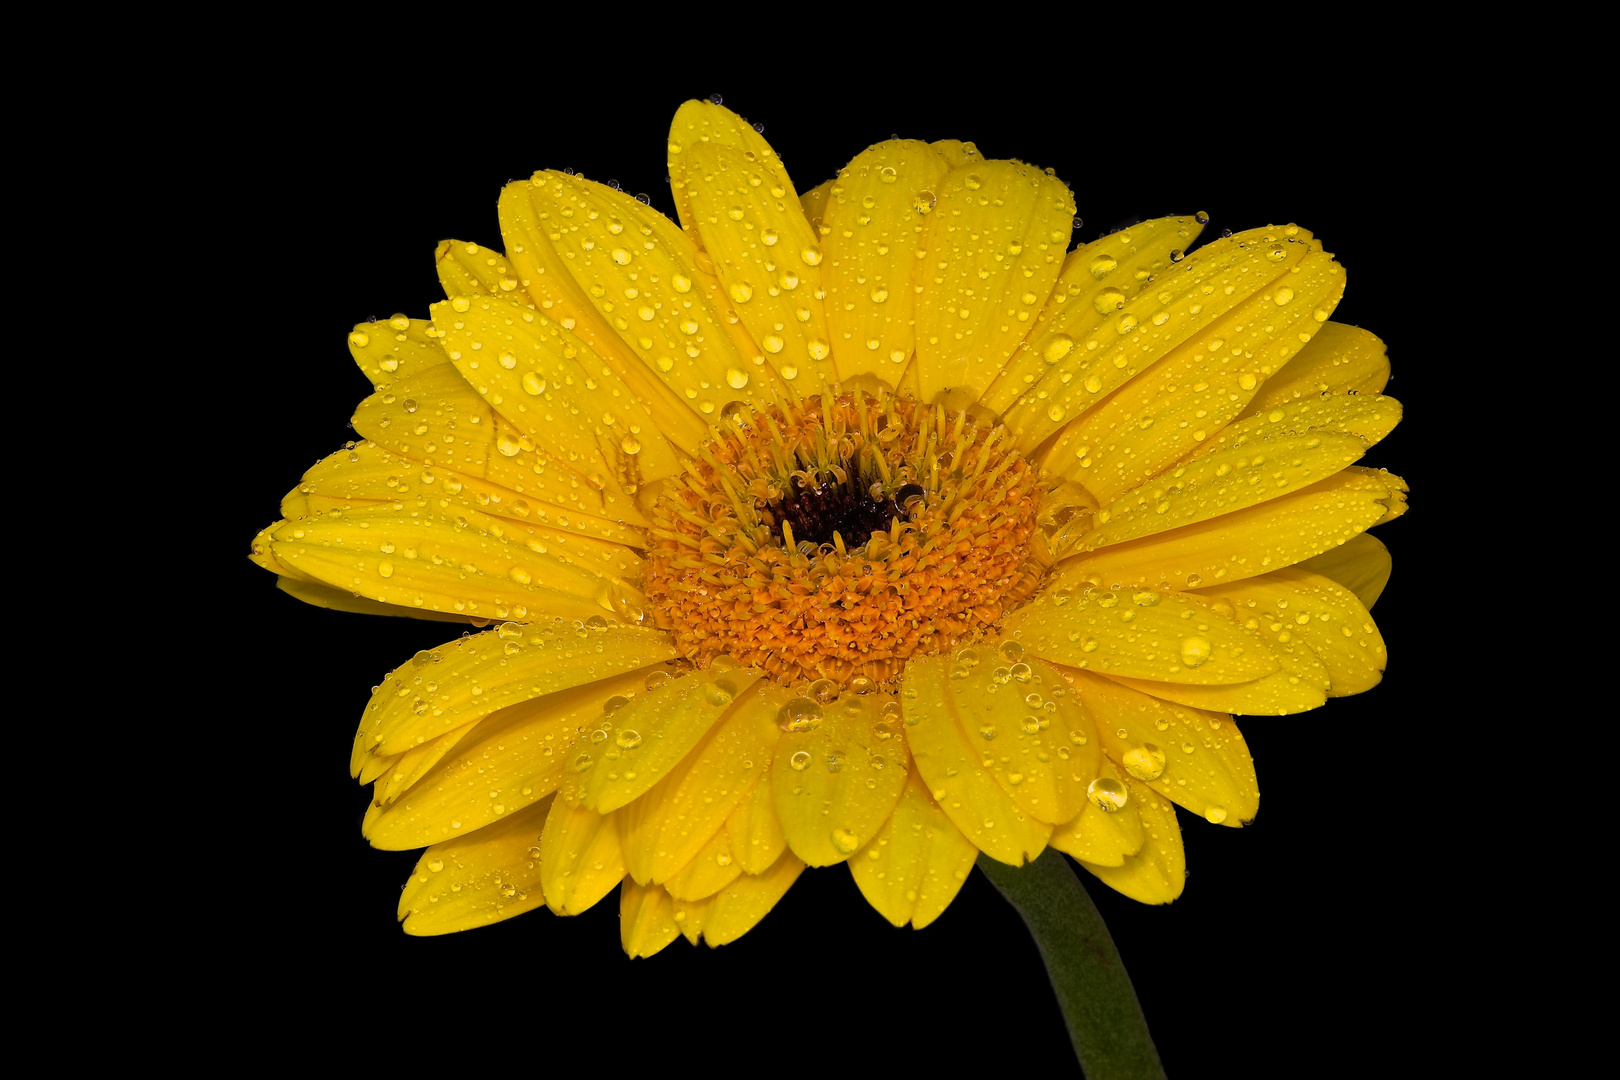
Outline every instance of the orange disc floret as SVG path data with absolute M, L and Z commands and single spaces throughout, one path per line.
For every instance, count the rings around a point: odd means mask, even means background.
M 858 677 L 880 684 L 898 675 L 907 656 L 940 652 L 995 625 L 1009 605 L 1032 591 L 1041 571 L 1028 552 L 1045 479 L 1011 446 L 1004 428 L 983 426 L 964 415 L 881 392 L 876 398 L 856 391 L 735 412 L 680 480 L 655 502 L 646 591 L 658 625 L 674 633 L 679 651 L 700 665 L 723 653 L 786 684 L 826 677 L 846 687 Z

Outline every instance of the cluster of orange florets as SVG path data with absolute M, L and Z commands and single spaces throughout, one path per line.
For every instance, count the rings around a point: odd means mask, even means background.
M 856 392 L 742 414 L 704 448 L 699 461 L 656 504 L 646 591 L 658 625 L 674 633 L 679 651 L 701 666 L 722 653 L 766 672 L 783 684 L 826 677 L 846 686 L 859 676 L 880 684 L 898 675 L 907 656 L 941 652 L 997 623 L 1008 604 L 1032 592 L 1041 571 L 1028 555 L 1043 483 L 1037 470 L 1009 445 L 1004 430 L 975 424 L 965 416 L 888 395 L 873 398 Z M 786 494 L 835 484 L 880 502 L 902 493 L 907 521 L 892 516 L 888 531 L 818 543 L 795 537 L 780 508 Z

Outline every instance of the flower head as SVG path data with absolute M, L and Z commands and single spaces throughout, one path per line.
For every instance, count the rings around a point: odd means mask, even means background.
M 624 948 L 646 956 L 682 935 L 724 944 L 758 923 L 805 867 L 846 863 L 871 905 L 896 925 L 924 926 L 945 911 L 980 852 L 1015 866 L 1052 845 L 1128 896 L 1158 904 L 1180 895 L 1185 871 L 1174 803 L 1218 825 L 1241 826 L 1259 807 L 1253 764 L 1231 713 L 1298 713 L 1378 682 L 1385 649 L 1368 611 L 1389 575 L 1389 555 L 1365 530 L 1402 513 L 1404 483 L 1353 463 L 1400 419 L 1380 341 L 1328 320 L 1344 289 L 1344 271 L 1304 228 L 1268 226 L 1195 247 L 1199 218 L 1150 220 L 1069 251 L 1075 202 L 1061 180 L 1021 162 L 983 160 L 970 143 L 893 140 L 863 150 L 836 178 L 800 196 L 765 139 L 719 104 L 689 101 L 675 116 L 667 152 L 680 226 L 614 188 L 555 171 L 508 185 L 498 204 L 505 253 L 452 240 L 437 250 L 446 296 L 425 321 L 404 315 L 354 328 L 350 351 L 375 388 L 353 417 L 361 438 L 312 468 L 252 549 L 290 594 L 323 606 L 471 623 L 480 629 L 405 662 L 378 687 L 359 724 L 351 765 L 375 793 L 363 829 L 378 848 L 427 848 L 399 903 L 408 932 L 442 934 L 541 907 L 577 914 L 619 887 Z

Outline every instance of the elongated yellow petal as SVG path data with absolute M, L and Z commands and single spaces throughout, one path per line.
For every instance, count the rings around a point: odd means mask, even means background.
M 637 881 L 665 883 L 699 854 L 769 765 L 772 750 L 781 733 L 776 724 L 776 712 L 789 692 L 768 682 L 754 687 L 741 687 L 736 704 L 698 740 L 694 748 L 670 768 L 644 794 L 626 799 L 620 814 L 628 870 Z M 680 736 L 673 727 L 636 728 L 636 717 L 626 717 L 613 743 L 603 743 L 602 760 L 594 770 L 619 770 L 627 792 L 639 782 L 631 773 L 656 768 L 656 749 L 647 744 Z M 690 706 L 698 717 L 722 713 L 696 688 Z M 652 714 L 651 704 L 640 713 L 661 720 L 682 707 L 678 703 L 663 706 L 663 715 Z
M 1200 684 L 1230 684 L 1260 678 L 1278 670 L 1278 663 L 1261 640 L 1198 600 L 1183 594 L 1159 590 L 1063 589 L 1044 594 L 1009 616 L 1003 625 L 1032 654 L 1062 664 L 1106 673 L 1169 682 Z
M 1283 669 L 1263 678 L 1242 683 L 1223 685 L 1195 685 L 1159 682 L 1109 675 L 1115 682 L 1145 694 L 1200 710 L 1247 715 L 1290 715 L 1321 707 L 1326 701 L 1327 674 L 1324 666 L 1316 659 L 1316 678 Z M 1315 658 L 1307 649 L 1301 649 L 1302 654 Z
M 827 293 L 826 312 L 839 377 L 845 379 L 871 373 L 894 386 L 903 366 L 913 352 L 916 313 L 914 283 L 928 217 L 936 206 L 939 184 L 949 169 L 938 153 L 925 144 L 910 139 L 882 142 L 857 155 L 831 184 L 822 214 L 825 257 L 823 277 Z
M 789 847 L 810 866 L 828 866 L 847 860 L 871 839 L 893 810 L 911 766 L 903 734 L 898 701 L 888 694 L 848 695 L 825 707 L 825 717 L 814 730 L 785 734 L 776 748 L 771 779 L 777 815 Z M 811 702 L 800 697 L 800 710 Z
M 743 871 L 731 853 L 729 838 L 725 829 L 721 828 L 681 870 L 669 878 L 664 884 L 671 896 L 684 900 L 699 900 L 711 896 L 730 883 Z
M 1179 898 L 1185 886 L 1186 872 L 1185 856 L 1179 823 L 1170 804 L 1145 785 L 1127 778 L 1128 801 L 1137 803 L 1146 839 L 1140 851 L 1125 858 L 1118 867 L 1081 862 L 1083 867 L 1113 889 L 1139 902 L 1155 905 L 1167 903 Z
M 660 378 L 620 336 L 608 321 L 611 313 L 599 313 L 592 298 L 568 270 L 562 253 L 553 245 L 551 237 L 554 232 L 549 201 L 537 208 L 531 195 L 546 184 L 542 173 L 537 186 L 535 181 L 514 182 L 503 189 L 499 204 L 501 227 L 511 261 L 535 307 L 573 333 L 624 382 L 657 418 L 667 437 L 689 455 L 705 440 L 707 427 L 687 401 Z
M 459 298 L 432 306 L 433 316 L 453 363 L 471 385 L 496 411 L 552 456 L 567 461 L 600 488 L 610 483 L 630 495 L 645 484 L 681 471 L 676 451 L 659 430 L 648 410 L 616 375 L 573 334 L 547 316 L 502 298 Z
M 1146 838 L 1140 814 L 1141 801 L 1128 798 L 1122 803 L 1117 803 L 1118 792 L 1130 792 L 1126 776 L 1120 768 L 1105 758 L 1099 766 L 1099 777 L 1112 781 L 1099 799 L 1087 799 L 1087 804 L 1075 818 L 1054 828 L 1049 845 L 1080 860 L 1099 866 L 1118 867 L 1141 850 Z
M 390 803 L 424 776 L 476 728 L 477 721 L 472 721 L 456 729 L 417 745 L 395 757 L 367 755 L 357 778 L 361 784 L 367 783 L 380 764 L 386 763 L 392 766 L 385 780 L 378 772 L 379 785 L 374 791 L 374 803 Z
M 1186 589 L 1241 580 L 1300 562 L 1347 542 L 1370 526 L 1398 517 L 1405 509 L 1406 482 L 1390 473 L 1353 466 L 1307 488 L 1245 509 L 1144 538 L 1109 546 L 1066 559 L 1055 569 L 1051 588 L 1077 588 L 1081 585 Z
M 431 490 L 440 497 L 457 498 L 464 486 L 481 509 L 549 527 L 575 531 L 621 542 L 634 542 L 618 523 L 647 524 L 631 498 L 610 484 L 592 482 L 588 476 L 536 449 L 534 442 L 493 411 L 449 363 L 400 381 L 364 400 L 352 418 L 356 431 L 379 446 L 413 462 L 432 463 L 419 476 L 423 486 L 445 481 Z
M 685 167 L 686 189 L 697 235 L 739 317 L 778 375 L 806 395 L 837 378 L 822 301 L 819 237 L 813 232 L 794 193 L 741 151 L 712 144 L 699 144 L 677 156 Z
M 1281 437 L 1297 437 L 1311 434 L 1353 437 L 1368 448 L 1384 438 L 1402 418 L 1402 407 L 1397 400 L 1374 393 L 1322 394 L 1273 406 L 1235 421 L 1214 437 L 1203 442 L 1185 459 L 1188 463 L 1221 453 L 1273 443 Z
M 625 879 L 621 885 L 620 913 L 622 946 L 629 958 L 648 957 L 660 951 L 680 936 L 680 928 L 674 917 L 674 902 L 662 887 L 655 885 L 639 886 L 632 879 Z
M 1280 258 L 1288 246 L 1308 248 L 1304 258 L 1109 398 L 1063 431 L 1042 462 L 1051 471 L 1080 482 L 1103 502 L 1150 479 L 1230 422 L 1247 406 L 1257 388 L 1319 328 L 1313 314 L 1324 320 L 1343 294 L 1345 275 L 1331 255 L 1311 245 L 1273 245 Z
M 1368 690 L 1380 681 L 1388 659 L 1385 644 L 1370 614 L 1355 593 L 1330 579 L 1300 567 L 1291 567 L 1230 585 L 1201 590 L 1202 595 L 1230 602 L 1239 621 L 1254 621 L 1257 631 L 1285 641 L 1298 640 L 1322 660 L 1331 681 L 1329 696 L 1344 696 Z
M 1299 564 L 1300 569 L 1322 575 L 1350 589 L 1370 612 L 1389 580 L 1392 568 L 1391 556 L 1385 545 L 1369 533 L 1363 533 L 1340 545 Z
M 1106 753 L 1131 777 L 1143 781 L 1173 801 L 1217 823 L 1238 827 L 1255 816 L 1259 799 L 1252 758 L 1235 723 L 1227 716 L 1175 705 L 1127 688 L 1112 680 L 1086 672 L 1070 670 L 1065 672 L 1094 716 Z
M 387 806 L 373 808 L 362 830 L 374 847 L 390 850 L 411 849 L 469 833 L 543 799 L 557 789 L 564 769 L 567 750 L 584 728 L 603 714 L 604 706 L 617 698 L 644 692 L 645 672 L 632 672 L 551 694 L 501 711 L 483 721 L 417 783 Z
M 1323 324 L 1309 342 L 1265 383 L 1242 415 L 1255 415 L 1296 401 L 1307 400 L 1325 394 L 1378 394 L 1388 382 L 1390 367 L 1384 343 L 1373 334 L 1363 329 L 1329 321 Z
M 271 535 L 274 558 L 325 584 L 385 603 L 477 617 L 521 620 L 541 617 L 587 619 L 643 605 L 638 592 L 607 580 L 593 570 L 529 549 L 500 530 L 465 526 L 421 494 L 394 504 L 354 507 L 282 524 Z
M 760 678 L 760 673 L 749 669 L 712 667 L 642 694 L 623 707 L 606 715 L 570 748 L 562 796 L 565 801 L 604 813 L 615 810 L 644 795 L 686 757 L 712 727 L 740 708 L 738 703 Z
M 1196 459 L 1112 500 L 1097 513 L 1098 528 L 1084 537 L 1087 546 L 1095 548 L 1147 536 L 1253 506 L 1324 479 L 1357 461 L 1365 451 L 1365 443 L 1355 436 L 1306 434 L 1256 440 Z
M 577 915 L 591 908 L 625 879 L 626 871 L 622 850 L 619 825 L 613 814 L 602 815 L 583 808 L 571 807 L 561 800 L 553 798 L 539 843 L 540 871 L 548 905 L 556 915 Z
M 542 228 L 562 256 L 562 263 L 628 347 L 702 416 L 717 419 L 721 408 L 731 400 L 753 400 L 763 405 L 781 384 L 746 334 L 733 328 L 732 303 L 690 239 L 675 224 L 629 196 L 578 177 L 550 172 L 535 174 L 530 195 Z
M 426 849 L 403 890 L 397 909 L 407 933 L 419 936 L 439 935 L 496 923 L 544 905 L 538 846 L 549 801 L 543 801 L 474 834 L 434 845 Z
M 1073 339 L 1072 348 L 1052 350 L 1048 373 L 1006 412 L 1005 421 L 1027 454 L 1046 441 L 1050 435 L 1108 399 L 1114 391 L 1168 355 L 1204 340 L 1210 327 L 1228 318 L 1233 308 L 1301 263 L 1308 251 L 1305 243 L 1287 243 L 1310 236 L 1303 229 L 1288 237 L 1287 231 L 1267 228 L 1214 241 L 1158 276 L 1152 287 L 1137 293 L 1092 333 Z M 1281 243 L 1283 259 L 1270 260 Z M 1051 343 L 1041 350 L 1045 360 Z M 1154 377 L 1151 386 L 1164 386 Z
M 733 855 L 744 872 L 759 875 L 773 865 L 787 845 L 775 809 L 769 770 L 761 770 L 754 786 L 738 804 L 727 821 L 726 827 Z
M 527 626 L 510 624 L 424 651 L 391 673 L 374 691 L 359 727 L 369 750 L 384 755 L 396 754 L 511 705 L 672 659 L 676 655 L 667 635 L 657 630 L 618 625 L 587 627 L 562 622 Z
M 1025 340 L 983 396 L 983 403 L 1000 414 L 1046 375 L 1049 368 L 1071 354 L 1077 342 L 1084 342 L 1099 330 L 1106 320 L 1118 318 L 1122 308 L 1172 263 L 1172 251 L 1185 250 L 1201 232 L 1203 226 L 1190 217 L 1169 217 L 1145 221 L 1081 246 L 1067 255 L 1052 293 Z M 1038 388 L 1035 397 L 1044 401 Z
M 408 459 L 372 442 L 353 443 L 310 467 L 298 488 L 282 502 L 288 518 L 362 506 L 392 505 L 409 496 L 426 496 L 473 527 L 498 531 L 532 549 L 630 585 L 642 577 L 645 534 L 640 528 L 580 511 L 582 503 L 601 513 L 602 499 L 579 500 L 580 477 L 561 469 L 554 484 L 524 485 L 525 492 Z M 556 489 L 566 484 L 574 489 L 565 495 Z
M 909 922 L 918 930 L 935 920 L 955 898 L 977 858 L 978 849 L 961 833 L 932 798 L 918 774 L 910 773 L 894 811 L 864 850 L 848 861 L 855 883 L 874 909 L 897 928 Z
M 435 251 L 436 266 L 440 282 L 448 298 L 477 295 L 504 298 L 532 307 L 533 301 L 522 288 L 516 272 L 500 252 L 474 243 L 454 240 L 440 241 Z
M 284 576 L 277 579 L 277 588 L 310 605 L 343 612 L 375 615 L 406 616 L 432 621 L 466 623 L 468 617 L 455 614 L 406 609 L 364 598 L 327 585 Z
M 779 901 L 804 869 L 804 864 L 790 851 L 784 851 L 772 866 L 762 875 L 743 874 L 707 901 L 708 907 L 704 915 L 702 930 L 704 940 L 711 946 L 727 945 L 752 929 Z M 677 912 L 685 902 L 677 901 Z
M 689 167 L 685 155 L 687 150 L 701 147 L 724 148 L 733 151 L 766 173 L 774 183 L 792 192 L 792 182 L 778 155 L 761 133 L 736 113 L 711 101 L 693 99 L 683 102 L 672 119 L 667 148 L 667 164 L 678 217 L 684 229 L 696 233 L 687 187 Z
M 1024 338 L 1033 319 L 1045 305 L 1063 265 L 1074 217 L 1074 199 L 1064 183 L 1032 166 L 1010 161 L 971 162 L 952 171 L 938 185 L 938 205 L 929 219 L 916 281 L 923 288 L 917 299 L 917 348 L 922 399 L 932 401 L 947 390 L 961 392 L 963 402 L 976 402 Z
M 397 315 L 389 320 L 357 324 L 350 333 L 348 342 L 351 354 L 363 374 L 379 389 L 416 376 L 425 369 L 448 364 L 448 358 L 438 343 L 437 334 L 430 321 Z
M 1035 857 L 1044 847 L 1052 826 L 1035 818 L 1010 798 L 995 776 L 999 764 L 994 756 L 981 756 L 966 733 L 963 703 L 959 702 L 954 682 L 947 673 L 956 664 L 952 658 L 932 657 L 909 662 L 902 699 L 906 735 L 918 772 L 943 811 L 975 846 L 992 857 L 1016 867 Z

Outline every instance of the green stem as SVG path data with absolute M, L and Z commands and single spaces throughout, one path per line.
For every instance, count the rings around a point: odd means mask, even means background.
M 1024 867 L 1015 868 L 981 855 L 978 866 L 1021 916 L 1035 940 L 1066 1021 L 1073 1047 L 1088 1080 L 1164 1080 L 1165 1074 L 1131 982 L 1103 919 L 1063 854 L 1049 850 Z

